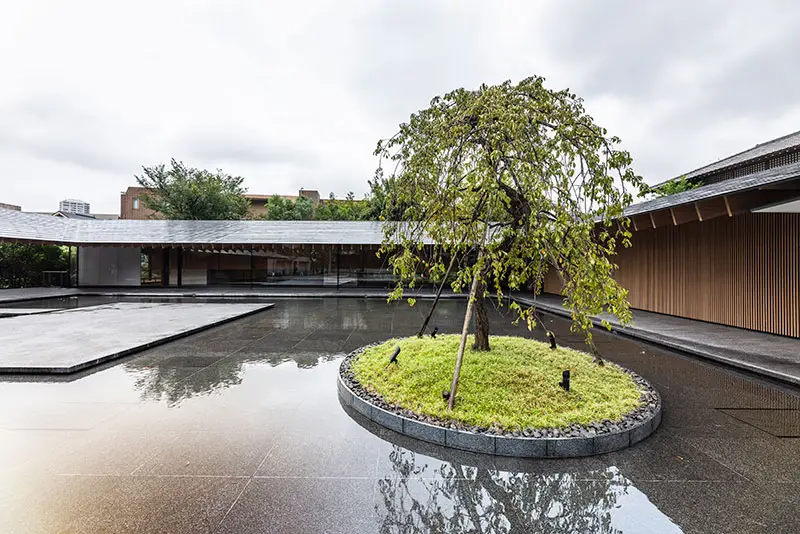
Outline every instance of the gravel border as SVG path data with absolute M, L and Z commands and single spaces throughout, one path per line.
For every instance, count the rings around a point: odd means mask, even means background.
M 379 396 L 369 392 L 355 380 L 351 367 L 352 361 L 369 348 L 382 343 L 374 343 L 355 350 L 345 357 L 340 366 L 338 380 L 338 392 L 342 402 L 376 423 L 404 435 L 437 444 L 458 449 L 504 456 L 536 458 L 565 458 L 595 455 L 622 449 L 638 443 L 653 433 L 660 426 L 662 409 L 660 395 L 644 378 L 621 366 L 616 366 L 630 375 L 643 390 L 642 396 L 643 406 L 624 415 L 621 421 L 601 421 L 585 426 L 574 424 L 566 429 L 527 429 L 523 431 L 508 432 L 498 427 L 489 428 L 469 425 L 455 421 L 447 421 L 417 413 L 388 403 Z M 607 361 L 605 365 L 617 365 Z

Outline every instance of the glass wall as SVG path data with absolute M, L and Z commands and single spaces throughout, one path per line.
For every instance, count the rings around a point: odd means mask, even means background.
M 321 287 L 362 287 L 385 288 L 391 287 L 397 282 L 385 258 L 378 256 L 379 245 L 267 245 L 244 250 L 191 250 L 142 248 L 142 285 L 187 286 L 254 286 Z M 425 280 L 421 278 L 419 282 L 425 286 Z
M 165 249 L 143 249 L 141 255 L 141 283 L 143 286 L 158 285 L 162 285 L 162 277 L 161 277 L 164 258 L 164 253 Z

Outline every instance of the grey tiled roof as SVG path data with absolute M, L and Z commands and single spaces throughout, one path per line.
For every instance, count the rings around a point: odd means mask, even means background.
M 154 244 L 215 245 L 286 244 L 380 244 L 383 240 L 383 225 L 377 222 L 349 221 L 181 221 L 157 220 L 76 220 L 0 209 L 0 238 L 39 241 L 68 244 Z
M 52 215 L 59 216 L 70 219 L 86 220 L 95 219 L 95 217 L 91 215 L 80 214 L 76 213 L 59 211 Z
M 786 135 L 764 143 L 759 144 L 752 148 L 699 168 L 685 174 L 685 178 L 693 178 L 711 174 L 720 170 L 741 165 L 751 161 L 795 147 L 800 148 L 800 131 Z M 650 187 L 657 188 L 681 176 L 672 179 L 666 180 L 653 185 Z
M 716 183 L 680 193 L 631 205 L 625 211 L 625 215 L 630 216 L 669 208 L 698 201 L 754 189 L 766 185 L 786 181 L 800 177 L 800 163 L 795 163 Z
M 704 175 L 729 167 L 737 165 L 797 146 L 800 146 L 800 131 L 763 143 L 759 144 L 752 148 L 697 169 L 686 174 L 686 178 L 691 178 Z

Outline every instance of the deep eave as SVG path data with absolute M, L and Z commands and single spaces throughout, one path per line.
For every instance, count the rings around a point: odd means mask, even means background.
M 631 205 L 624 212 L 632 221 L 635 229 L 652 228 L 668 225 L 678 225 L 686 222 L 706 220 L 721 216 L 730 216 L 754 210 L 761 207 L 791 200 L 800 197 L 800 163 L 796 163 L 712 184 L 695 189 Z

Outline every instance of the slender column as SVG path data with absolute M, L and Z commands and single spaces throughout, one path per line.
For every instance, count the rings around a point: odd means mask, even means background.
M 170 272 L 170 257 L 171 253 L 169 248 L 161 247 L 162 255 L 162 286 L 167 287 L 169 286 Z
M 177 287 L 182 287 L 183 255 L 183 248 L 177 248 L 177 264 L 176 268 L 177 274 Z
M 359 276 L 357 281 L 361 281 L 366 280 L 365 269 L 365 256 L 364 249 L 363 245 L 360 245 L 360 257 L 361 267 Z M 360 282 L 358 285 L 361 286 Z
M 337 282 L 337 291 L 339 290 L 340 282 L 340 260 L 341 244 L 338 244 L 336 250 L 336 270 L 337 278 L 336 276 Z

